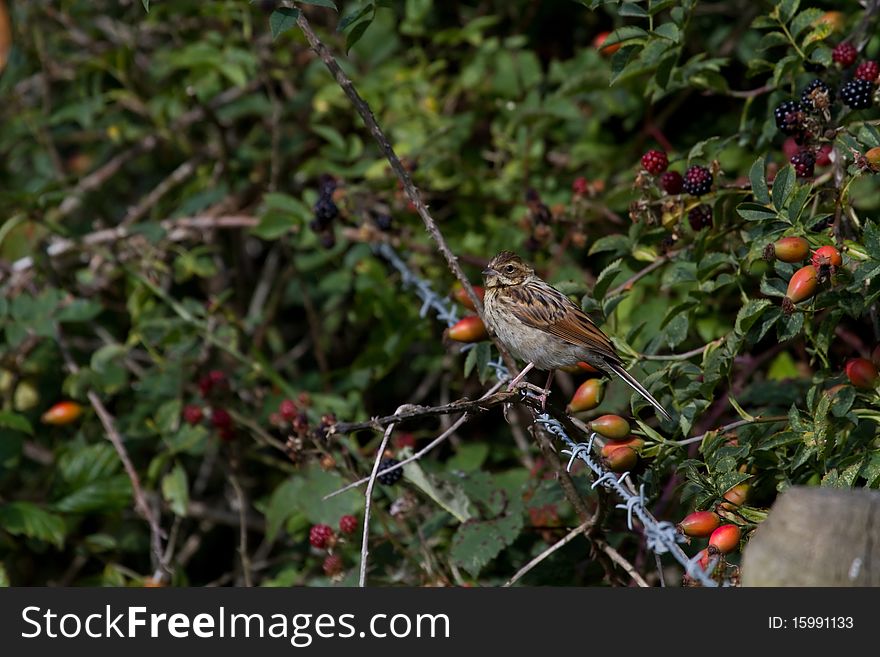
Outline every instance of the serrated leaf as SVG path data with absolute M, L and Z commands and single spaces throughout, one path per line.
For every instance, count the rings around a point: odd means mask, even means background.
M 662 38 L 666 39 L 675 43 L 679 43 L 681 37 L 681 33 L 677 25 L 671 22 L 667 22 L 660 25 L 654 29 L 654 34 Z
M 282 33 L 291 29 L 295 26 L 300 13 L 298 9 L 285 7 L 281 7 L 273 11 L 269 19 L 271 34 L 273 41 Z
M 642 7 L 632 2 L 627 2 L 622 4 L 618 10 L 618 15 L 628 17 L 645 18 L 649 17 L 649 13 Z
M 452 540 L 450 555 L 452 562 L 476 577 L 482 569 L 506 547 L 512 544 L 517 537 L 523 525 L 522 517 L 519 513 L 485 521 L 470 520 L 460 526 Z
M 0 413 L 0 427 L 18 431 L 30 435 L 34 434 L 33 428 L 30 422 L 25 416 L 3 409 Z
M 758 203 L 748 202 L 744 202 L 737 206 L 737 213 L 747 221 L 763 221 L 774 220 L 778 217 L 778 213 L 774 210 Z
M 11 534 L 45 541 L 53 544 L 60 549 L 64 543 L 65 527 L 64 520 L 59 516 L 49 512 L 37 505 L 29 502 L 13 502 L 6 504 L 0 505 L 0 528 Z
M 54 508 L 60 511 L 72 513 L 105 512 L 118 510 L 131 506 L 132 494 L 130 481 L 126 475 L 120 474 L 115 476 L 98 480 L 83 486 L 55 503 Z
M 757 202 L 762 205 L 768 205 L 771 201 L 765 172 L 766 168 L 765 161 L 765 156 L 762 155 L 755 161 L 750 170 L 749 175 L 752 192 Z
M 615 44 L 622 43 L 636 39 L 643 39 L 649 36 L 648 32 L 643 29 L 636 26 L 623 26 L 611 32 L 602 44 L 604 48 Z
M 453 480 L 447 480 L 425 473 L 416 460 L 404 467 L 406 471 L 407 480 L 460 522 L 464 523 L 471 519 L 473 515 L 471 502 L 460 484 Z
M 779 12 L 780 21 L 787 23 L 792 20 L 798 9 L 800 4 L 800 0 L 778 0 L 777 8 Z
M 187 516 L 187 509 L 189 501 L 189 492 L 186 472 L 182 466 L 178 463 L 171 471 L 163 477 L 161 485 L 162 496 L 168 504 L 170 509 L 178 516 L 183 517 Z
M 591 246 L 587 255 L 593 255 L 605 251 L 614 251 L 617 256 L 630 250 L 631 240 L 625 235 L 618 233 L 598 238 Z
M 771 301 L 764 299 L 751 299 L 739 310 L 735 323 L 735 331 L 742 335 L 746 334 L 749 330 L 760 317 L 766 308 L 771 305 Z
M 777 174 L 773 182 L 772 189 L 772 201 L 773 205 L 778 211 L 782 211 L 786 202 L 794 187 L 796 176 L 793 166 L 790 164 L 782 168 Z
M 816 8 L 807 8 L 799 13 L 792 20 L 789 27 L 789 31 L 793 38 L 797 38 L 803 31 L 815 23 L 824 14 L 823 10 Z
M 799 334 L 803 328 L 805 319 L 803 312 L 796 312 L 791 315 L 783 316 L 782 320 L 777 329 L 777 336 L 780 342 L 783 342 L 793 338 Z
M 611 284 L 620 272 L 622 267 L 622 259 L 617 259 L 611 263 L 600 272 L 593 289 L 592 297 L 597 300 L 601 300 L 604 296 Z
M 873 260 L 880 261 L 880 227 L 876 222 L 866 219 L 863 232 L 863 239 L 866 252 Z

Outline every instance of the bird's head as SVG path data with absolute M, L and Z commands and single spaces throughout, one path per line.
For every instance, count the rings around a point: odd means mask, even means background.
M 521 284 L 534 274 L 534 270 L 529 266 L 517 255 L 510 251 L 502 251 L 493 258 L 482 272 L 487 288 L 502 287 Z

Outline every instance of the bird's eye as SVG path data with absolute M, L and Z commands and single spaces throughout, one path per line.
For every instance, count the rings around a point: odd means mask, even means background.
M 514 273 L 515 269 L 513 265 L 507 265 L 505 268 L 506 273 L 510 274 Z

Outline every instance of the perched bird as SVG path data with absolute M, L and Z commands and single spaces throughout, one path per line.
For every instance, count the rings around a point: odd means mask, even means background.
M 610 340 L 581 309 L 565 295 L 544 281 L 515 253 L 503 250 L 493 258 L 483 272 L 485 283 L 484 309 L 486 325 L 504 347 L 516 358 L 529 363 L 511 383 L 512 389 L 532 367 L 551 372 L 541 400 L 544 404 L 555 369 L 573 365 L 583 361 L 606 373 L 613 372 L 653 405 L 664 419 L 671 420 L 670 415 L 652 395 L 625 369 Z

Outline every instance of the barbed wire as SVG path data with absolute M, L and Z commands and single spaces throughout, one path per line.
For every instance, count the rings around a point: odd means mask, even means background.
M 545 412 L 535 416 L 535 420 L 542 428 L 565 444 L 567 449 L 561 452 L 570 456 L 568 466 L 569 470 L 576 459 L 583 461 L 597 477 L 591 487 L 602 486 L 616 494 L 624 501 L 616 505 L 616 509 L 627 510 L 627 528 L 634 532 L 633 517 L 637 517 L 642 525 L 647 547 L 657 554 L 669 553 L 684 568 L 687 575 L 708 588 L 720 585 L 710 576 L 720 558 L 712 557 L 706 571 L 699 566 L 700 554 L 690 558 L 679 545 L 686 540 L 671 522 L 657 520 L 647 508 L 643 483 L 636 494 L 623 485 L 631 473 L 627 472 L 620 475 L 609 471 L 593 458 L 593 446 L 596 436 L 594 432 L 587 443 L 578 443 L 570 437 L 559 420 Z M 432 308 L 438 320 L 452 327 L 459 319 L 457 309 L 451 300 L 435 292 L 430 283 L 414 273 L 389 244 L 382 243 L 374 246 L 374 251 L 388 262 L 399 272 L 404 287 L 413 289 L 422 302 L 419 315 L 424 318 Z M 509 371 L 499 358 L 489 363 L 499 381 L 510 380 Z M 462 353 L 474 348 L 474 343 L 462 346 Z M 528 391 L 524 394 L 534 394 Z

